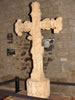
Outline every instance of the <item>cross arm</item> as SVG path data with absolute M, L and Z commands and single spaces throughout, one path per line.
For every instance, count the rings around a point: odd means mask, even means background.
M 18 19 L 15 25 L 15 31 L 18 35 L 19 36 L 23 35 L 22 34 L 22 32 L 28 32 L 32 29 L 31 28 L 32 23 L 29 21 L 25 21 L 23 24 L 21 19 Z
M 47 30 L 54 29 L 54 33 L 59 33 L 62 29 L 62 19 L 63 18 L 59 17 L 55 20 L 56 19 L 51 19 L 51 20 L 48 18 L 47 18 L 42 21 L 41 21 L 40 25 L 41 29 L 46 29 Z

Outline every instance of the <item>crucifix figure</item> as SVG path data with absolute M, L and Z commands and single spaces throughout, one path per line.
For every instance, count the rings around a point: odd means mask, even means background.
M 18 19 L 15 25 L 15 29 L 16 33 L 20 36 L 22 35 L 22 32 L 29 32 L 29 34 L 28 39 L 32 41 L 32 46 L 31 50 L 33 62 L 33 68 L 31 76 L 31 78 L 27 80 L 27 93 L 29 96 L 33 96 L 45 98 L 48 98 L 50 94 L 50 80 L 45 78 L 43 70 L 43 57 L 44 49 L 42 45 L 42 41 L 43 37 L 41 33 L 41 29 L 46 30 L 54 29 L 54 33 L 59 33 L 62 29 L 62 18 L 60 17 L 59 16 L 56 20 L 47 18 L 41 21 L 41 17 L 40 4 L 37 2 L 33 2 L 32 5 L 32 13 L 31 11 L 32 22 L 28 21 L 24 21 L 26 22 L 22 23 L 21 19 Z

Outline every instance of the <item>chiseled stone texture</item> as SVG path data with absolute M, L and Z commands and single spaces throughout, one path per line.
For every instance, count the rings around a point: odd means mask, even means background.
M 39 1 L 41 5 L 42 19 L 47 18 L 54 18 L 60 16 L 63 18 L 63 29 L 60 34 L 51 34 L 51 31 L 43 31 L 42 29 L 42 33 L 45 39 L 53 38 L 55 39 L 55 43 L 53 48 L 46 49 L 44 55 L 44 70 L 46 77 L 50 78 L 50 80 L 57 81 L 71 82 L 75 83 L 75 0 L 36 0 Z M 26 38 L 26 34 L 25 34 L 21 37 L 17 37 L 14 32 L 13 29 L 13 25 L 17 18 L 18 19 L 23 19 L 23 21 L 28 20 L 30 20 L 28 15 L 30 11 L 29 6 L 28 8 L 29 4 L 30 3 L 34 0 L 0 0 L 0 81 L 5 81 L 3 80 L 11 79 L 16 76 L 19 76 L 24 78 L 28 78 L 32 68 L 31 65 L 31 59 L 29 53 L 30 45 L 30 41 L 28 41 L 24 38 Z M 66 95 L 70 95 L 75 97 L 75 88 L 70 86 L 55 85 L 51 85 L 51 92 L 54 93 Z M 6 48 L 14 48 L 16 52 L 16 55 L 14 56 L 7 56 L 6 50 L 8 49 Z M 8 44 L 7 41 L 7 35 L 8 33 L 12 33 L 13 35 L 13 42 L 12 44 Z M 47 34 L 48 33 L 50 34 Z
M 38 81 L 30 79 L 28 79 L 27 82 L 27 89 L 28 87 L 27 91 L 27 95 L 30 96 L 38 97 L 43 98 L 49 98 L 50 94 L 50 83 L 49 79 L 42 80 Z

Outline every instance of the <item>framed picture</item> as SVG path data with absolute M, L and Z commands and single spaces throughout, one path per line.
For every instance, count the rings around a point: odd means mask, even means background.
M 15 54 L 15 49 L 13 49 L 7 48 L 7 56 L 14 56 Z
M 13 34 L 12 33 L 8 33 L 7 36 L 7 42 L 9 43 L 13 43 Z
M 48 48 L 53 45 L 54 45 L 54 41 L 55 43 L 54 39 L 45 39 L 44 38 L 43 43 L 44 48 Z

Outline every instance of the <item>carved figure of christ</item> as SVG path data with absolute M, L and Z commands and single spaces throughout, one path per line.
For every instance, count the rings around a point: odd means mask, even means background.
M 40 4 L 37 2 L 33 2 L 32 5 L 32 13 L 31 11 L 32 22 L 28 21 L 24 21 L 26 22 L 22 23 L 21 19 L 18 19 L 15 25 L 15 29 L 16 33 L 20 36 L 22 35 L 22 32 L 29 32 L 30 34 L 28 38 L 30 40 L 32 40 L 32 46 L 31 50 L 33 62 L 33 70 L 31 75 L 31 79 L 38 80 L 43 80 L 45 79 L 43 69 L 43 57 L 44 49 L 42 45 L 42 41 L 43 37 L 41 33 L 41 29 L 46 30 L 54 29 L 54 33 L 59 33 L 62 29 L 62 18 L 60 17 L 59 16 L 56 20 L 47 18 L 41 21 L 41 17 Z

